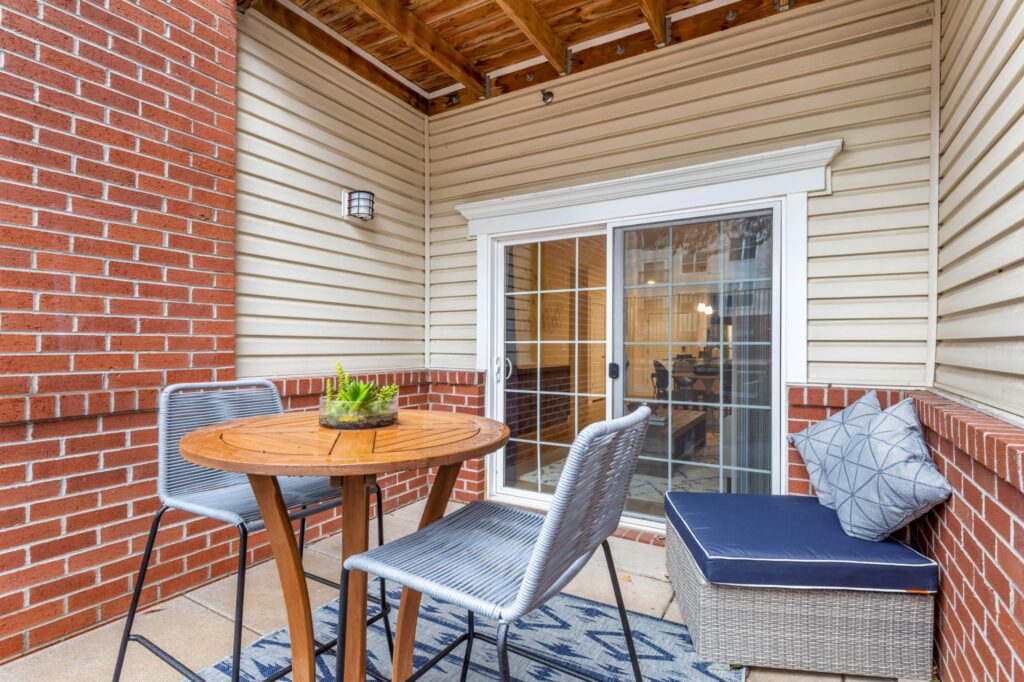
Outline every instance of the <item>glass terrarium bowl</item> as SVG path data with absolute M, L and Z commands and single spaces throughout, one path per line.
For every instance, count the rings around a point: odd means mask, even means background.
M 328 400 L 324 397 L 320 397 L 319 408 L 319 422 L 321 426 L 336 429 L 367 429 L 383 427 L 396 424 L 398 416 L 398 395 L 386 403 L 375 402 L 370 404 L 356 404 L 351 401 L 341 400 Z

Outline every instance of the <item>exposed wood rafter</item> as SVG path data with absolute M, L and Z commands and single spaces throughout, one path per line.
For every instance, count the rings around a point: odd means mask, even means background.
M 653 34 L 656 45 L 660 47 L 667 44 L 669 36 L 668 24 L 666 22 L 665 0 L 639 0 L 641 10 Z
M 721 32 L 737 26 L 779 15 L 774 0 L 738 0 L 723 6 L 677 20 L 671 26 L 667 41 L 672 44 L 682 43 Z M 655 50 L 655 44 L 650 32 L 644 31 L 631 34 L 620 39 L 577 51 L 573 50 L 571 70 L 574 74 L 640 55 Z M 491 87 L 491 98 L 557 79 L 559 75 L 549 63 L 532 65 L 492 78 Z M 433 115 L 471 105 L 473 101 L 466 98 L 433 97 L 429 101 L 429 113 Z M 799 11 L 824 0 L 801 0 L 792 11 Z
M 531 0 L 495 0 L 500 7 L 560 74 L 566 74 L 568 70 L 568 59 L 566 47 L 562 40 L 556 35 L 550 25 L 539 12 Z
M 353 0 L 357 6 L 402 39 L 407 44 L 478 97 L 485 93 L 485 78 L 477 70 L 472 63 L 457 51 L 433 29 L 403 7 L 402 3 L 397 0 Z
M 416 109 L 423 112 L 427 112 L 427 102 L 425 98 L 342 43 L 337 38 L 302 16 L 296 13 L 274 0 L 244 0 L 238 4 L 241 9 L 254 9 L 301 40 L 363 78 Z

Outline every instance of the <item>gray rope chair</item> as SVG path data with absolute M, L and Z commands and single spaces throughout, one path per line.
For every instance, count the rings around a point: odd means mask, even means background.
M 582 568 L 601 545 L 607 563 L 635 679 L 643 679 L 607 538 L 618 526 L 647 427 L 651 410 L 645 405 L 626 417 L 587 426 L 575 439 L 546 515 L 484 501 L 474 502 L 418 532 L 347 559 L 343 566 L 339 604 L 339 641 L 344 641 L 349 571 L 363 571 L 403 585 L 444 602 L 468 609 L 467 630 L 407 679 L 415 680 L 465 641 L 466 647 L 461 678 L 466 681 L 474 638 L 497 645 L 500 680 L 510 681 L 508 654 L 509 650 L 577 678 L 589 679 L 575 669 L 508 643 L 509 625 L 555 596 Z M 474 613 L 499 621 L 496 638 L 475 631 Z M 339 650 L 336 672 L 340 681 L 344 652 Z
M 239 532 L 239 544 L 231 680 L 239 680 L 243 608 L 248 534 L 263 528 L 264 524 L 246 475 L 203 467 L 189 462 L 179 455 L 179 441 L 190 431 L 229 420 L 284 412 L 277 388 L 268 380 L 254 379 L 225 382 L 175 384 L 164 389 L 159 397 L 158 428 L 158 490 L 161 506 L 155 513 L 143 554 L 118 653 L 113 679 L 117 682 L 120 678 L 129 641 L 138 642 L 189 680 L 202 681 L 198 675 L 150 640 L 131 632 L 161 518 L 168 509 L 176 509 L 232 524 Z M 300 519 L 298 546 L 301 557 L 304 547 L 306 517 L 341 505 L 340 490 L 331 486 L 328 478 L 304 477 L 277 477 L 291 519 Z M 379 598 L 382 608 L 371 620 L 384 619 L 389 648 L 392 643 L 386 600 Z M 382 493 L 376 488 L 378 542 L 383 543 Z M 334 587 L 340 584 L 307 572 L 306 577 Z M 334 641 L 317 647 L 318 654 L 332 647 Z M 384 596 L 385 588 L 382 579 L 379 593 Z M 279 677 L 290 671 L 290 666 L 274 677 Z

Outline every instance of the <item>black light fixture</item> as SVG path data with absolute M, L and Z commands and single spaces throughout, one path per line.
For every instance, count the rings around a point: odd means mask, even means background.
M 343 216 L 355 218 L 364 221 L 368 221 L 372 219 L 374 215 L 374 193 L 364 190 L 345 190 L 343 194 Z

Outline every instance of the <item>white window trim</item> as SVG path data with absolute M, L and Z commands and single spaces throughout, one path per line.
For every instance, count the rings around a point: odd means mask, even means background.
M 807 213 L 808 195 L 831 192 L 831 162 L 842 149 L 843 141 L 838 139 L 641 175 L 458 205 L 456 209 L 469 221 L 469 234 L 477 236 L 477 369 L 488 373 L 488 412 L 492 398 L 492 360 L 498 356 L 493 333 L 492 316 L 500 283 L 492 269 L 493 251 L 498 237 L 549 233 L 597 224 L 614 225 L 638 224 L 694 211 L 719 212 L 722 207 L 754 202 L 777 203 L 781 209 L 779 232 L 782 254 L 781 284 L 781 398 L 782 424 L 787 424 L 785 392 L 787 385 L 807 383 Z M 776 490 L 786 493 L 786 446 L 782 444 Z

